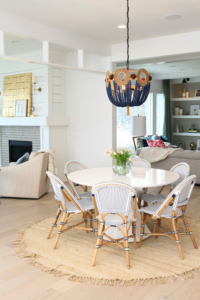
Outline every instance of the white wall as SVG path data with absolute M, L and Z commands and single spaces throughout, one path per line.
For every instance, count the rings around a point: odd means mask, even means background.
M 112 105 L 107 97 L 105 85 L 105 75 L 87 72 L 83 72 L 75 70 L 67 70 L 67 111 L 70 118 L 70 125 L 67 129 L 67 146 L 68 160 L 77 160 L 82 162 L 89 167 L 100 167 L 111 166 L 112 161 L 108 156 L 104 155 L 104 150 L 112 148 Z

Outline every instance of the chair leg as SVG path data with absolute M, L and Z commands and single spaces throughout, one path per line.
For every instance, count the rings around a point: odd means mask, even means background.
M 195 240 L 194 236 L 191 230 L 190 229 L 186 216 L 183 214 L 181 217 L 186 228 L 186 229 L 190 236 L 193 243 L 195 249 L 196 248 L 197 250 L 198 247 Z
M 141 215 L 141 226 L 140 241 L 138 247 L 141 247 L 142 242 L 145 229 L 144 218 L 144 212 L 142 212 Z
M 61 210 L 58 208 L 56 215 L 50 229 L 48 234 L 46 238 L 49 239 L 53 230 L 54 227 L 57 227 L 57 222 L 59 217 L 61 213 Z
M 130 262 L 129 251 L 128 236 L 127 225 L 124 225 L 124 249 L 126 253 L 126 256 L 127 268 L 130 269 Z
M 95 263 L 97 255 L 98 249 L 101 247 L 102 241 L 101 241 L 103 237 L 102 235 L 103 231 L 104 224 L 102 223 L 100 223 L 98 234 L 97 240 L 94 253 L 92 262 L 92 266 L 95 266 Z
M 88 220 L 88 216 L 87 213 L 84 213 L 83 216 L 85 223 L 85 228 L 88 228 L 88 223 L 87 225 Z M 87 231 L 86 229 L 86 233 L 89 233 L 88 229 Z
M 63 227 L 66 223 L 65 221 L 69 214 L 63 213 L 59 228 L 59 230 L 57 234 L 53 248 L 54 249 L 56 249 L 57 245 L 60 235 L 63 231 L 62 232 Z
M 133 221 L 132 224 L 132 230 L 134 245 L 134 249 L 137 249 L 136 234 L 136 221 Z
M 94 218 L 93 223 L 94 225 L 95 235 L 96 240 L 98 236 L 98 219 Z
M 93 221 L 92 223 L 93 220 L 91 216 L 90 216 L 89 220 L 90 218 L 90 228 L 93 228 Z
M 181 259 L 185 259 L 184 258 L 181 246 L 179 239 L 177 228 L 176 221 L 175 219 L 172 219 L 172 223 L 173 231 L 174 231 L 173 233 L 175 236 L 175 240 L 177 244 L 179 252 Z
M 157 219 L 156 224 L 156 229 L 155 233 L 159 233 L 159 229 L 161 222 L 161 220 L 159 219 Z M 155 238 L 158 238 L 158 235 L 155 235 Z

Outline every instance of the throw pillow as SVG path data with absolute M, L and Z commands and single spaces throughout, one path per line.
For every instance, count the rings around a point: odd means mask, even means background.
M 146 140 L 149 147 L 154 147 L 154 141 L 152 140 L 146 139 L 148 140 Z
M 140 138 L 140 147 L 148 147 L 148 145 L 146 139 L 147 138 Z
M 166 136 L 159 136 L 159 140 L 160 139 L 164 142 L 168 142 L 168 140 Z
M 27 153 L 29 152 L 25 153 L 22 157 L 17 160 L 16 165 L 22 164 L 23 163 L 27 161 L 28 161 L 29 157 L 29 153 Z
M 168 148 L 172 148 L 172 144 L 167 142 L 164 142 L 164 143 L 167 149 Z
M 163 141 L 160 139 L 154 141 L 154 145 L 152 146 L 157 147 L 167 148 Z

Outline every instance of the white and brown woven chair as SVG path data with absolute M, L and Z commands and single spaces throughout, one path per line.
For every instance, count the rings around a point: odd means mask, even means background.
M 70 161 L 65 164 L 65 175 L 72 189 L 72 192 L 78 199 L 83 198 L 91 197 L 91 192 L 88 192 L 87 190 L 87 186 L 83 186 L 81 185 L 75 184 L 71 181 L 69 180 L 68 175 L 73 172 L 85 169 L 87 169 L 87 167 L 81 163 L 76 161 Z M 75 186 L 79 186 L 83 188 L 84 192 L 79 194 Z
M 95 185 L 92 189 L 93 204 L 96 199 L 96 204 L 99 216 L 98 217 L 100 222 L 99 227 L 98 236 L 93 257 L 92 266 L 94 266 L 96 261 L 97 253 L 99 248 L 114 243 L 125 250 L 126 254 L 127 268 L 130 268 L 129 250 L 128 239 L 133 237 L 134 241 L 134 245 L 136 246 L 136 215 L 137 199 L 137 195 L 134 189 L 130 186 L 125 184 L 113 182 L 103 182 Z M 114 227 L 122 233 L 123 238 L 114 239 L 105 233 L 110 227 Z M 128 232 L 132 225 L 132 234 L 128 237 Z M 106 242 L 103 242 L 103 237 L 105 237 L 110 241 Z M 123 230 L 118 226 L 123 226 L 124 230 Z M 120 243 L 121 240 L 124 243 Z
M 73 228 L 76 229 L 84 230 L 87 232 L 91 231 L 95 231 L 97 237 L 97 225 L 98 219 L 94 220 L 94 228 L 92 227 L 92 223 L 90 220 L 90 228 L 88 228 L 87 222 L 89 214 L 91 221 L 94 216 L 94 211 L 93 213 L 94 208 L 93 203 L 91 198 L 85 198 L 78 200 L 70 191 L 67 187 L 58 177 L 54 175 L 50 172 L 46 172 L 50 180 L 53 187 L 55 193 L 54 197 L 58 205 L 57 212 L 46 239 L 50 238 L 53 228 L 57 226 L 58 219 L 61 213 L 61 220 L 55 242 L 53 248 L 56 249 L 60 234 Z M 77 214 L 82 214 L 84 220 L 74 225 L 66 225 L 69 219 Z M 85 223 L 85 227 L 80 227 L 78 226 Z
M 139 158 L 135 158 L 137 159 L 132 160 L 132 167 L 137 168 L 147 168 L 147 169 L 151 168 L 151 165 L 147 160 Z M 146 194 L 148 189 L 148 188 L 143 187 L 145 188 L 141 189 L 138 189 L 137 193 L 138 197 L 138 205 L 140 208 L 141 204 L 141 195 Z
M 162 203 L 156 203 L 149 206 L 144 207 L 138 210 L 141 214 L 141 236 L 139 246 L 140 247 L 144 236 L 152 235 L 159 236 L 165 235 L 173 239 L 177 244 L 179 251 L 181 259 L 184 259 L 183 254 L 181 246 L 179 239 L 179 235 L 190 235 L 192 241 L 195 248 L 198 248 L 195 239 L 191 230 L 190 229 L 185 213 L 187 206 L 189 200 L 196 181 L 196 175 L 192 175 L 184 180 L 175 187 Z M 154 232 L 152 233 L 145 233 L 145 222 L 150 218 L 155 219 Z M 186 232 L 178 232 L 178 222 L 181 218 L 186 228 Z M 171 231 L 167 231 L 163 227 L 159 225 L 159 220 L 161 220 L 169 226 Z M 172 222 L 171 225 L 169 221 L 170 218 Z M 172 201 L 174 205 L 170 205 Z
M 178 174 L 179 175 L 179 179 L 170 186 L 170 191 L 186 178 L 189 176 L 190 171 L 190 167 L 187 163 L 183 162 L 175 165 L 170 169 L 170 171 Z M 161 194 L 162 190 L 163 190 L 164 186 L 160 187 L 159 187 L 155 194 L 146 194 L 140 195 L 140 199 L 144 202 L 144 206 L 149 205 L 155 203 L 162 202 L 166 199 L 167 195 L 165 194 Z

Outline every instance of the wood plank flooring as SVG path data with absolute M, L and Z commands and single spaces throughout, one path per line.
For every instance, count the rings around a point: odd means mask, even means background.
M 125 300 L 129 299 L 140 300 L 158 300 L 171 299 L 200 300 L 200 276 L 196 276 L 192 279 L 184 281 L 179 280 L 165 284 L 152 285 L 149 283 L 145 286 L 120 287 L 100 286 L 89 284 L 84 284 L 68 281 L 66 277 L 57 278 L 47 273 L 40 271 L 40 269 L 30 265 L 24 260 L 19 258 L 14 250 L 13 241 L 19 229 L 26 225 L 29 222 L 35 222 L 44 217 L 55 213 L 56 207 L 52 191 L 38 200 L 1 199 L 0 212 L 0 300 L 44 300 L 42 299 L 50 300 L 95 300 Z M 200 219 L 200 187 L 196 186 L 193 192 L 186 214 Z

